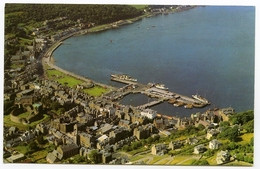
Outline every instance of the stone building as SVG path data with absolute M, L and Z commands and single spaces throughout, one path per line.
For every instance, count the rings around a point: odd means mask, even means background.
M 219 149 L 219 148 L 221 145 L 221 143 L 217 140 L 215 139 L 209 142 L 209 149 Z
M 68 145 L 63 145 L 58 147 L 57 150 L 57 152 L 61 154 L 61 159 L 65 159 L 73 156 L 79 153 L 79 147 L 75 144 L 66 144 Z
M 216 160 L 217 164 L 222 164 L 230 161 L 230 158 L 231 156 L 228 150 L 224 151 L 221 150 L 217 155 Z
M 156 155 L 165 155 L 163 154 L 167 153 L 166 145 L 164 144 L 156 144 L 158 145 L 153 145 L 151 149 L 151 154 Z
M 206 151 L 207 150 L 205 146 L 201 144 L 199 145 L 194 147 L 194 154 L 200 154 Z

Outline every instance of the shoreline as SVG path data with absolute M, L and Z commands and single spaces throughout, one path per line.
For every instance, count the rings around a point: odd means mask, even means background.
M 115 87 L 101 83 L 95 81 L 90 78 L 79 75 L 61 68 L 55 64 L 55 60 L 52 54 L 59 46 L 63 44 L 63 41 L 74 36 L 79 36 L 84 35 L 88 33 L 95 33 L 107 30 L 118 28 L 122 26 L 134 23 L 144 18 L 149 17 L 157 16 L 159 14 L 147 13 L 149 14 L 144 14 L 140 16 L 138 16 L 134 18 L 122 20 L 102 25 L 94 26 L 94 27 L 81 30 L 72 33 L 66 36 L 55 42 L 48 48 L 46 52 L 44 52 L 42 57 L 41 60 L 42 64 L 47 64 L 48 66 L 77 79 L 87 82 L 91 82 L 99 86 L 110 89 L 110 91 L 111 91 L 117 88 Z M 179 7 L 167 13 L 172 14 L 184 11 L 197 7 L 199 6 L 189 6 L 191 7 L 186 7 L 179 9 Z M 116 27 L 113 26 L 116 24 Z M 44 68 L 44 72 L 46 71 Z

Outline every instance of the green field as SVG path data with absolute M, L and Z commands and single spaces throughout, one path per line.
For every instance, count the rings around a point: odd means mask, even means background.
M 175 165 L 180 163 L 187 159 L 188 157 L 189 156 L 185 156 L 179 155 L 180 156 L 175 156 L 171 162 L 170 163 L 171 165 Z
M 75 87 L 75 86 L 83 83 L 83 81 L 75 78 L 71 76 L 65 74 L 55 69 L 46 69 L 46 72 L 47 76 L 49 79 L 58 81 L 60 84 L 65 85 L 66 85 L 72 88 Z M 91 88 L 85 89 L 82 91 L 91 96 L 97 97 L 100 96 L 105 93 L 109 91 L 107 88 L 96 85 L 95 86 Z
M 27 146 L 21 145 L 14 147 L 15 150 L 23 154 L 26 154 L 29 150 L 28 144 Z
M 235 161 L 231 162 L 223 165 L 228 166 L 252 166 L 253 164 L 242 161 Z
M 97 26 L 96 26 L 89 29 L 90 32 L 96 31 L 100 31 L 106 29 L 106 27 L 110 26 L 110 24 L 105 24 Z
M 63 85 L 66 85 L 70 87 L 74 87 L 79 84 L 83 83 L 83 81 L 81 80 L 79 80 L 71 76 L 65 74 L 57 70 L 53 69 L 48 69 L 47 72 L 47 76 L 49 79 L 56 80 Z
M 108 89 L 104 88 L 105 87 L 97 86 L 95 85 L 94 87 L 87 89 L 82 90 L 89 95 L 96 97 L 100 96 L 105 93 L 108 92 Z
M 45 162 L 46 164 L 46 157 L 48 153 L 48 151 L 46 150 L 40 150 L 42 151 L 38 151 L 31 154 L 33 161 L 40 163 L 41 163 Z
M 134 157 L 130 158 L 130 162 L 131 160 L 133 162 L 141 159 L 145 157 L 143 155 L 139 155 L 137 156 L 132 156 Z
M 149 162 L 149 164 L 153 164 L 167 157 L 169 155 L 165 155 L 161 156 L 154 156 L 153 160 Z M 154 155 L 149 155 L 152 156 Z
M 5 115 L 4 118 L 4 125 L 8 127 L 14 126 L 20 129 L 21 130 L 27 130 L 29 126 L 30 127 L 34 128 L 37 124 L 38 124 L 44 121 L 45 121 L 49 120 L 50 116 L 45 114 L 44 114 L 42 119 L 35 121 L 29 124 L 25 125 L 21 123 L 16 123 L 12 121 L 11 122 L 10 115 Z
M 191 159 L 187 160 L 183 162 L 180 163 L 180 165 L 191 165 L 197 160 L 195 159 Z
M 217 155 L 217 153 L 215 153 L 214 156 L 212 156 L 206 159 L 208 161 L 209 165 L 217 165 L 216 159 Z
M 30 113 L 29 112 L 25 112 L 20 114 L 17 116 L 20 118 L 25 118 L 29 117 Z
M 244 134 L 241 136 L 240 137 L 242 140 L 239 142 L 237 142 L 243 145 L 249 143 L 250 143 L 251 138 L 254 136 L 254 133 L 248 133 Z
M 22 64 L 11 64 L 11 68 L 14 69 L 21 68 L 25 66 Z
M 155 164 L 158 164 L 163 165 L 169 162 L 169 159 L 163 159 L 157 163 Z
M 131 6 L 136 8 L 137 9 L 144 9 L 149 6 L 147 5 L 131 5 Z

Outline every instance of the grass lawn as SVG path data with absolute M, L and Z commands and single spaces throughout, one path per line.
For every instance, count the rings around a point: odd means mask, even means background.
M 104 88 L 105 87 L 97 86 L 95 85 L 94 87 L 87 89 L 82 90 L 89 95 L 96 97 L 100 96 L 104 93 L 108 92 L 108 89 Z
M 174 139 L 177 140 L 183 140 L 187 139 L 187 136 L 179 136 L 181 137 Z
M 31 45 L 32 44 L 32 40 L 23 38 L 20 37 L 19 39 L 21 40 L 19 40 L 20 44 L 24 45 L 22 46 Z
M 168 157 L 168 155 L 164 155 L 162 156 L 154 156 L 153 160 L 149 162 L 149 164 L 153 164 L 167 157 Z M 151 154 L 151 156 L 152 156 L 152 155 Z
M 155 164 L 158 164 L 163 165 L 169 162 L 169 159 L 163 159 L 157 163 Z
M 43 118 L 39 120 L 33 122 L 29 124 L 29 126 L 34 127 L 38 124 L 42 122 L 47 121 L 50 119 L 50 116 L 46 114 L 43 114 Z
M 24 146 L 20 145 L 13 148 L 15 149 L 15 150 L 23 154 L 25 154 L 29 151 L 29 147 L 28 146 Z
M 137 9 L 143 9 L 149 6 L 147 5 L 131 5 L 131 6 L 136 8 Z
M 217 151 L 214 155 L 215 156 L 210 157 L 206 159 L 208 161 L 209 165 L 217 165 L 216 159 L 217 155 Z
M 195 159 L 189 159 L 189 160 L 179 163 L 181 165 L 191 165 L 197 160 Z
M 83 83 L 83 81 L 81 80 L 79 80 L 71 76 L 65 74 L 57 70 L 53 69 L 48 69 L 47 72 L 47 77 L 50 79 L 56 80 L 63 85 L 67 84 L 67 86 L 72 87 L 74 87 L 79 84 Z
M 145 157 L 142 155 L 138 155 L 136 156 L 132 156 L 134 157 L 130 158 L 130 161 L 133 162 L 141 159 Z
M 89 29 L 90 32 L 95 31 L 103 30 L 104 29 L 111 24 L 105 24 L 103 25 L 96 26 L 94 27 Z
M 143 152 L 148 150 L 144 147 L 140 147 L 142 148 L 138 148 L 138 149 L 127 152 L 129 154 L 133 156 L 138 153 Z
M 74 87 L 79 84 L 83 83 L 83 81 L 77 79 L 67 75 L 66 75 L 62 78 L 58 79 L 58 82 L 64 85 L 67 84 L 67 86 L 72 87 Z
M 21 124 L 23 123 L 16 123 L 10 120 L 10 115 L 5 115 L 4 118 L 4 125 L 8 127 L 14 126 L 20 129 L 21 130 L 25 130 L 29 127 L 26 125 Z
M 48 153 L 48 151 L 46 150 L 40 150 L 42 151 L 38 151 L 31 154 L 33 159 L 37 162 L 40 160 L 45 159 Z
M 45 121 L 49 120 L 50 116 L 45 114 L 44 114 L 42 119 L 35 121 L 27 125 L 25 125 L 21 123 L 16 123 L 12 121 L 11 122 L 10 115 L 5 115 L 4 118 L 4 125 L 9 127 L 14 126 L 20 129 L 21 130 L 27 130 L 29 126 L 30 127 L 34 128 L 37 124 L 38 124 L 44 121 Z
M 54 76 L 61 76 L 65 75 L 61 72 L 57 70 L 53 69 L 49 69 L 48 68 L 47 73 L 48 78 L 52 78 Z
M 188 156 L 178 155 L 180 156 L 175 156 L 171 162 L 169 163 L 172 165 L 174 165 L 180 163 L 190 157 L 191 156 L 186 155 Z
M 25 66 L 22 64 L 11 64 L 10 68 L 11 67 L 13 69 L 21 68 Z
M 30 113 L 29 112 L 25 112 L 20 114 L 19 113 L 18 117 L 23 118 L 29 117 Z
M 240 136 L 242 140 L 239 142 L 237 142 L 243 145 L 249 143 L 250 143 L 251 138 L 254 136 L 254 133 L 245 133 L 247 134 L 242 134 L 244 135 Z
M 38 163 L 46 163 L 46 157 L 48 153 L 48 151 L 44 149 L 43 150 L 37 151 L 30 154 L 28 154 L 32 160 Z M 24 146 L 20 145 L 13 148 L 15 149 L 15 150 L 23 154 L 25 154 L 29 152 L 29 148 L 28 145 Z
M 66 85 L 72 88 L 79 84 L 82 84 L 83 82 L 84 81 L 75 78 L 71 76 L 65 74 L 55 69 L 47 69 L 50 67 L 46 66 L 45 69 L 46 69 L 46 73 L 48 78 L 53 80 L 57 80 L 60 84 L 65 85 Z M 87 94 L 91 96 L 97 97 L 102 95 L 102 94 L 107 92 L 110 90 L 103 87 L 96 85 L 94 87 L 87 89 L 82 90 Z
M 228 166 L 252 166 L 253 164 L 242 161 L 235 161 L 231 162 L 223 165 Z

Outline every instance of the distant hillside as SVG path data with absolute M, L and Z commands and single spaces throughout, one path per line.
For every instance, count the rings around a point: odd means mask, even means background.
M 103 24 L 113 22 L 122 19 L 126 19 L 141 15 L 143 10 L 139 10 L 132 6 L 126 5 L 93 5 L 71 4 L 6 4 L 5 9 L 5 33 L 16 33 L 16 30 L 19 29 L 19 23 L 26 23 L 39 22 L 59 17 L 66 17 L 70 20 L 75 21 L 80 18 L 85 22 L 91 22 L 97 24 Z

